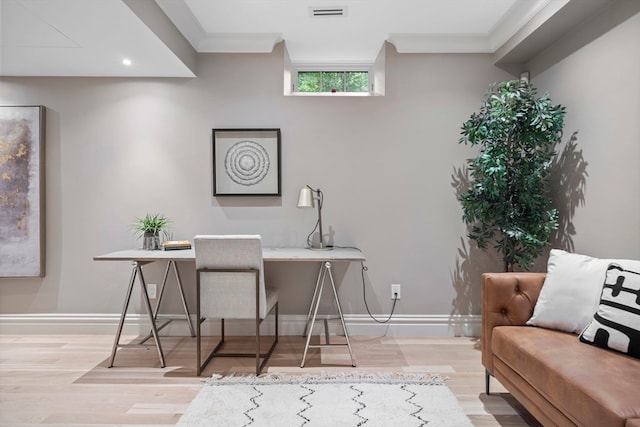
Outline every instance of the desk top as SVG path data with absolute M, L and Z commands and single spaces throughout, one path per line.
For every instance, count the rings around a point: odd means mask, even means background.
M 314 250 L 306 248 L 294 247 L 263 247 L 263 260 L 266 262 L 307 261 L 305 262 L 342 261 L 365 261 L 365 257 L 359 249 L 353 248 L 341 248 L 337 247 L 332 250 Z M 195 260 L 195 253 L 193 248 L 186 250 L 171 250 L 167 251 L 159 250 L 149 250 L 135 249 L 123 250 L 93 257 L 95 261 L 138 261 L 142 262 L 163 261 L 191 261 Z

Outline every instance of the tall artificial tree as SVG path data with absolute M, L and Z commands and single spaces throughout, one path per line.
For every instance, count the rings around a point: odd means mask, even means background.
M 462 126 L 460 143 L 480 146 L 480 154 L 469 162 L 470 188 L 458 198 L 462 205 L 464 222 L 470 226 L 469 238 L 475 241 L 480 249 L 486 250 L 489 244 L 493 243 L 496 250 L 502 255 L 505 271 L 512 271 L 515 265 L 528 270 L 548 244 L 551 232 L 558 227 L 557 212 L 553 207 L 549 192 L 548 177 L 549 169 L 555 155 L 555 147 L 561 139 L 565 112 L 565 108 L 560 105 L 553 105 L 547 94 L 538 98 L 536 88 L 526 81 L 514 80 L 492 85 L 487 92 L 479 111 L 473 114 Z

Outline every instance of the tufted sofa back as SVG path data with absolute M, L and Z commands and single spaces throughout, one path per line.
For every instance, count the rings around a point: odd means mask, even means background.
M 481 338 L 482 352 L 482 363 L 489 373 L 493 375 L 493 354 L 491 350 L 492 328 L 499 326 L 523 326 L 532 315 L 537 300 L 545 278 L 545 273 L 534 273 L 524 272 L 522 273 L 483 273 L 482 278 L 482 307 L 482 334 Z M 492 292 L 486 292 L 490 286 Z

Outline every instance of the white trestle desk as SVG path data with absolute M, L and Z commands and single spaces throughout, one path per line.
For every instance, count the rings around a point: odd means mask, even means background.
M 153 337 L 162 368 L 166 366 L 165 360 L 158 332 L 173 320 L 181 319 L 187 321 L 192 337 L 195 334 L 176 261 L 195 261 L 195 253 L 193 249 L 184 250 L 154 251 L 133 249 L 114 252 L 94 257 L 95 261 L 127 261 L 132 263 L 132 271 L 110 358 L 109 368 L 113 366 L 118 348 L 135 345 L 142 345 Z M 305 330 L 306 342 L 300 367 L 304 367 L 308 348 L 342 345 L 347 346 L 353 367 L 357 366 L 350 343 L 331 268 L 333 262 L 364 262 L 365 258 L 362 252 L 355 248 L 341 248 L 337 247 L 332 250 L 315 250 L 293 247 L 263 247 L 263 262 L 319 262 L 320 267 L 312 299 L 306 319 Z M 329 335 L 325 323 L 325 344 L 311 345 L 311 338 L 327 275 L 338 312 L 338 316 L 345 334 L 345 344 L 330 344 Z M 142 290 L 142 299 L 148 315 L 151 327 L 151 332 L 137 344 L 119 344 L 136 278 Z M 170 270 L 173 270 L 184 311 L 184 316 L 165 316 L 158 314 Z M 155 307 L 152 308 L 147 286 L 143 273 L 142 266 L 154 262 L 166 262 L 163 279 L 159 289 Z M 159 325 L 158 319 L 166 321 Z M 205 319 L 195 319 L 200 322 Z

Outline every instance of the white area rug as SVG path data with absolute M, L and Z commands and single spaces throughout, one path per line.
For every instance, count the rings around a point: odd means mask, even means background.
M 437 426 L 463 427 L 472 425 L 455 398 L 439 376 L 406 374 L 372 375 L 356 373 L 345 375 L 297 376 L 270 374 L 259 377 L 227 377 L 210 379 L 197 396 L 176 425 L 183 427 L 208 426 L 286 427 L 303 426 L 307 427 L 318 426 L 378 426 L 382 427 Z

